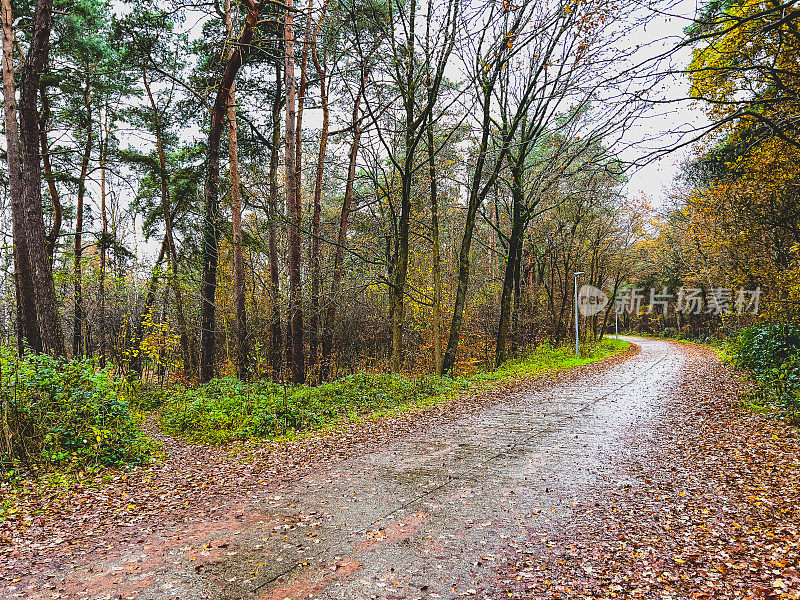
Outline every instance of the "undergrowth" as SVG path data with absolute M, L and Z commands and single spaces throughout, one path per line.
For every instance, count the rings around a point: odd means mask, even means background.
M 94 359 L 63 361 L 45 355 L 17 357 L 11 347 L 0 348 L 0 480 L 12 482 L 32 477 L 56 485 L 65 478 L 82 477 L 105 467 L 123 467 L 146 462 L 155 450 L 155 444 L 141 432 L 142 411 L 161 406 L 160 422 L 164 431 L 201 443 L 222 444 L 236 440 L 277 438 L 368 418 L 378 418 L 411 410 L 418 410 L 450 399 L 466 390 L 474 391 L 546 371 L 564 369 L 604 358 L 626 347 L 628 343 L 606 338 L 601 344 L 582 346 L 582 358 L 576 358 L 571 347 L 554 347 L 546 343 L 496 370 L 479 373 L 468 378 L 420 377 L 360 373 L 315 387 L 284 385 L 266 381 L 242 382 L 232 378 L 221 378 L 199 387 L 179 385 L 165 390 L 148 390 L 114 375 L 111 368 L 100 368 Z
M 468 388 L 475 391 L 492 383 L 500 383 L 546 371 L 568 368 L 604 358 L 628 346 L 627 342 L 608 339 L 597 345 L 584 345 L 581 358 L 575 357 L 573 348 L 541 345 L 521 358 L 509 361 L 496 371 L 479 373 L 471 377 L 454 379 L 434 376 L 412 378 L 395 375 L 360 373 L 315 387 L 289 386 L 263 381 L 246 383 L 232 378 L 221 378 L 199 387 L 177 387 L 157 393 L 161 404 L 161 427 L 168 433 L 185 437 L 194 442 L 217 444 L 252 438 L 269 439 L 301 431 L 319 429 L 344 420 L 356 420 L 371 415 L 376 416 L 428 406 L 448 399 Z M 151 398 L 148 403 L 158 403 Z
M 104 466 L 120 466 L 144 462 L 152 452 L 151 442 L 140 431 L 140 419 L 129 406 L 129 391 L 125 382 L 112 374 L 110 369 L 100 369 L 94 360 L 62 361 L 46 355 L 28 355 L 20 358 L 8 347 L 0 348 L 0 366 L 2 373 L 0 380 L 0 474 L 7 478 L 13 478 L 22 474 L 37 475 L 48 472 L 87 473 Z
M 754 326 L 744 329 L 725 351 L 730 361 L 735 367 L 747 370 L 758 385 L 744 399 L 744 403 L 752 408 L 761 409 L 768 407 L 774 408 L 781 417 L 791 424 L 800 425 L 800 327 L 781 323 L 768 323 Z
M 170 434 L 184 436 L 193 441 L 217 444 L 239 439 L 276 437 L 294 431 L 318 428 L 337 419 L 371 412 L 445 393 L 465 386 L 464 381 L 435 377 L 410 379 L 399 376 L 359 373 L 315 387 L 304 386 L 287 386 L 265 381 L 246 383 L 234 378 L 219 378 L 197 388 L 179 387 L 164 392 L 165 400 L 161 418 L 161 427 Z

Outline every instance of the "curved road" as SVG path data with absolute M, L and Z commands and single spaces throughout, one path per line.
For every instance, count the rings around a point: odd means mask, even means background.
M 223 597 L 302 598 L 353 598 L 485 597 L 497 593 L 496 565 L 509 551 L 530 549 L 532 531 L 541 536 L 540 543 L 569 533 L 571 507 L 604 489 L 631 485 L 613 467 L 622 454 L 632 455 L 638 451 L 627 442 L 634 427 L 640 433 L 657 417 L 679 381 L 683 357 L 678 345 L 662 341 L 629 337 L 642 348 L 638 354 L 598 372 L 587 368 L 578 379 L 530 390 L 522 388 L 500 404 L 420 435 L 398 441 L 380 451 L 338 464 L 335 470 L 300 481 L 289 494 L 271 498 L 269 513 L 283 516 L 269 536 L 251 535 L 237 539 L 242 550 L 249 545 L 264 554 L 247 576 L 244 560 L 218 563 L 208 571 L 227 583 Z
M 381 450 L 319 468 L 277 492 L 249 485 L 226 505 L 210 508 L 208 518 L 149 535 L 128 529 L 131 544 L 101 562 L 80 548 L 58 560 L 60 566 L 37 578 L 44 589 L 8 596 L 28 598 L 223 599 L 246 598 L 276 599 L 325 598 L 332 599 L 479 598 L 500 596 L 499 565 L 517 552 L 538 553 L 544 544 L 570 535 L 572 507 L 637 484 L 614 465 L 647 450 L 648 425 L 658 423 L 667 402 L 677 391 L 686 362 L 680 345 L 662 341 L 632 338 L 642 351 L 615 363 L 583 367 L 558 377 L 555 382 L 517 386 L 501 401 L 455 421 L 395 440 Z

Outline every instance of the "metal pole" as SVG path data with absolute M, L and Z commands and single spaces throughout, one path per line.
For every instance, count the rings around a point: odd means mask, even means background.
M 578 277 L 580 275 L 584 272 L 574 272 L 574 276 L 575 278 L 574 282 L 575 291 L 574 289 L 575 297 L 574 309 L 575 315 L 575 349 L 576 357 L 580 358 L 579 343 L 579 328 L 578 305 L 578 287 L 577 289 Z

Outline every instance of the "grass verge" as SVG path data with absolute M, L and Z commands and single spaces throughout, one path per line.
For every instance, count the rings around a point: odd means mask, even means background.
M 465 378 L 427 376 L 414 378 L 394 375 L 360 373 L 318 386 L 289 386 L 263 381 L 244 383 L 232 378 L 221 378 L 195 388 L 179 387 L 163 392 L 160 422 L 164 431 L 196 443 L 222 444 L 238 440 L 257 439 L 273 439 L 308 431 L 315 431 L 367 418 L 381 418 L 408 411 L 424 409 L 446 401 L 465 391 L 472 393 L 534 375 L 571 368 L 609 357 L 628 348 L 628 342 L 606 338 L 599 344 L 583 346 L 581 358 L 575 357 L 572 348 L 542 344 L 522 357 L 507 362 L 499 369 Z

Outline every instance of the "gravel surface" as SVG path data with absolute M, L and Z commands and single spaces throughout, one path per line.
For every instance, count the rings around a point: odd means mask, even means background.
M 619 488 L 600 484 L 591 489 L 595 499 L 576 503 L 566 535 L 545 545 L 534 543 L 548 534 L 548 527 L 533 526 L 529 531 L 527 548 L 503 565 L 498 595 L 507 598 L 744 599 L 791 600 L 800 598 L 800 577 L 797 570 L 800 557 L 800 431 L 766 414 L 757 414 L 739 404 L 747 383 L 722 363 L 711 349 L 693 344 L 675 344 L 682 356 L 678 392 L 664 397 L 662 417 L 630 429 L 624 446 L 630 449 L 615 466 L 617 480 L 631 482 Z

